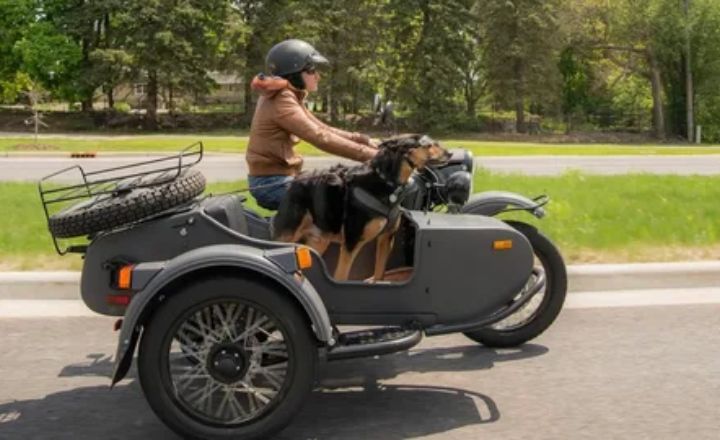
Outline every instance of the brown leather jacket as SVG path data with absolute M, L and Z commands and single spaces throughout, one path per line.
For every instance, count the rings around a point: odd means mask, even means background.
M 326 125 L 305 108 L 303 101 L 307 92 L 294 89 L 284 78 L 259 76 L 253 79 L 252 88 L 261 94 L 253 117 L 246 159 L 249 167 L 249 174 L 254 176 L 273 175 L 296 175 L 301 171 L 303 160 L 301 156 L 294 151 L 294 147 L 301 139 L 329 153 L 362 162 L 369 160 L 376 154 L 377 149 L 369 145 L 369 138 L 359 133 L 351 133 Z

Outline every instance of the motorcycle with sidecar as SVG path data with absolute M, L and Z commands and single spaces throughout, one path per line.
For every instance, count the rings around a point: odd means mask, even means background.
M 203 195 L 206 180 L 194 167 L 204 156 L 200 142 L 174 155 L 129 165 L 88 172 L 78 165 L 43 178 L 38 187 L 57 253 L 82 253 L 81 297 L 88 307 L 99 314 L 122 317 L 112 385 L 125 377 L 136 351 L 139 382 L 152 409 L 167 426 L 186 438 L 262 439 L 288 425 L 313 387 L 318 363 L 406 351 L 428 336 L 459 333 L 489 347 L 518 346 L 538 336 L 553 323 L 562 308 L 567 288 L 566 268 L 558 248 L 535 227 L 523 222 L 497 219 L 499 213 L 524 210 L 538 218 L 543 217 L 548 197 L 530 199 L 514 193 L 495 191 L 472 194 L 474 159 L 469 152 L 455 149 L 449 162 L 414 173 L 404 192 L 402 218 L 383 281 L 371 280 L 375 250 L 369 243 L 356 259 L 349 281 L 337 282 L 332 276 L 338 249 L 332 246 L 322 255 L 302 245 L 271 241 L 270 220 L 248 207 L 242 194 Z M 53 179 L 70 174 L 78 176 L 78 184 L 55 184 Z

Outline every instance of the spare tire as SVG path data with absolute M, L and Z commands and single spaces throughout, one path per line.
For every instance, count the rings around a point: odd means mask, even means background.
M 174 180 L 160 185 L 132 189 L 127 191 L 119 190 L 115 193 L 101 195 L 87 201 L 76 204 L 49 217 L 49 229 L 56 238 L 67 238 L 88 235 L 137 221 L 190 201 L 196 197 L 204 191 L 206 182 L 204 177 L 199 171 L 191 169 L 185 169 Z

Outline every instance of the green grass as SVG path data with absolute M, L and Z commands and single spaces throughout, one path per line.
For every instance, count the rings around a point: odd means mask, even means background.
M 202 141 L 208 151 L 217 152 L 244 153 L 247 147 L 247 137 L 239 136 L 220 136 L 203 133 L 188 135 L 155 135 L 87 137 L 44 137 L 39 139 L 37 149 L 32 138 L 0 138 L 0 152 L 41 151 L 143 152 L 152 151 L 177 151 L 197 141 Z M 462 147 L 469 149 L 477 156 L 569 155 L 643 155 L 720 154 L 720 146 L 681 146 L 647 145 L 593 144 L 563 144 L 508 142 L 499 142 L 453 139 L 442 139 L 443 145 L 452 148 Z M 325 153 L 302 141 L 297 148 L 298 152 L 304 155 L 324 155 Z
M 505 215 L 536 224 L 559 245 L 568 262 L 595 262 L 660 261 L 720 258 L 720 177 L 635 175 L 619 176 L 594 176 L 570 173 L 557 177 L 534 177 L 480 172 L 475 177 L 475 190 L 509 190 L 532 196 L 545 193 L 552 197 L 546 219 L 538 220 L 525 213 L 514 213 Z M 82 261 L 76 256 L 57 257 L 54 253 L 35 186 L 27 183 L 0 183 L 0 206 L 4 207 L 0 220 L 0 270 L 78 269 Z M 214 193 L 228 192 L 245 187 L 245 181 L 210 185 L 209 190 Z

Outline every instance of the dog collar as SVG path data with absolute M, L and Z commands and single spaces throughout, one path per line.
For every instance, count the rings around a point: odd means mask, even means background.
M 373 170 L 381 179 L 381 180 L 391 187 L 402 186 L 407 185 L 398 181 L 393 181 L 377 168 L 373 166 Z M 412 169 L 416 169 L 416 165 L 407 155 L 403 155 L 403 160 L 408 163 L 408 164 Z

